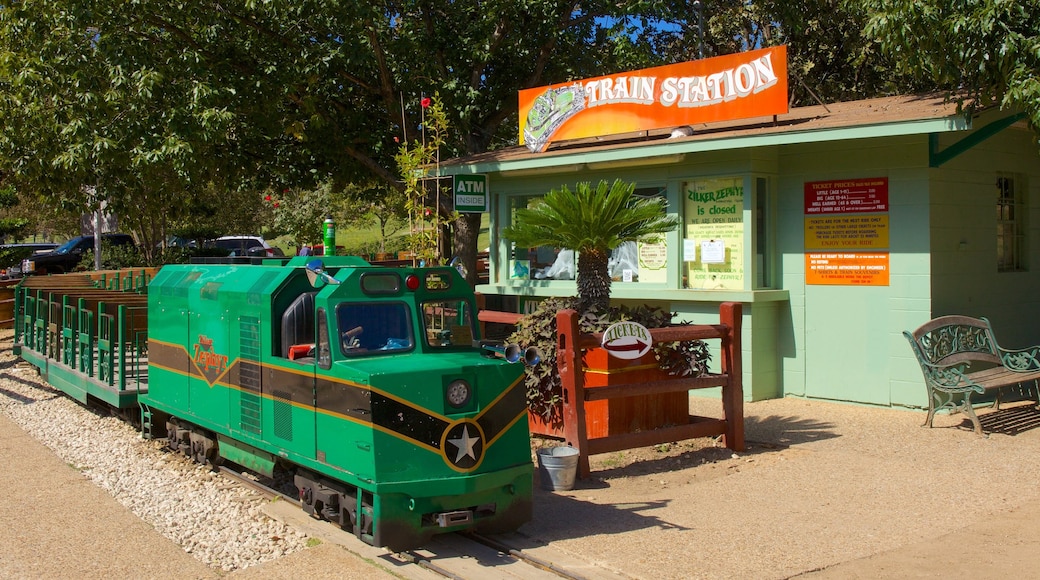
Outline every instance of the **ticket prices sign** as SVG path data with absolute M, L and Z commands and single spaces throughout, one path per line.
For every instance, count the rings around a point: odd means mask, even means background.
M 805 215 L 824 214 L 887 212 L 889 208 L 888 177 L 808 182 L 804 184 Z
M 534 152 L 545 151 L 550 142 L 620 133 L 781 114 L 788 112 L 787 47 L 782 45 L 745 52 L 523 90 L 519 92 L 519 142 Z
M 656 243 L 647 243 L 639 242 L 638 249 L 639 281 L 646 282 L 662 283 L 667 282 L 667 263 L 668 251 L 667 246 L 664 242 Z
M 887 286 L 889 281 L 889 230 L 889 190 L 887 177 L 876 177 L 804 182 L 804 235 L 806 284 Z M 828 252 L 815 252 L 811 250 L 825 250 Z
M 806 283 L 816 285 L 846 285 L 889 286 L 889 252 L 817 253 L 805 253 Z
M 488 184 L 487 175 L 481 174 L 474 175 L 455 175 L 453 181 L 454 202 L 456 211 L 463 213 L 482 213 L 488 211 Z

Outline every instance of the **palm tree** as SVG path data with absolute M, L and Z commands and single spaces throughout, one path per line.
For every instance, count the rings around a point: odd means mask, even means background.
M 577 285 L 580 311 L 606 311 L 609 305 L 611 279 L 609 275 L 608 263 L 611 252 L 623 243 L 637 241 L 657 242 L 660 235 L 675 228 L 679 218 L 666 214 L 666 202 L 662 197 L 640 198 L 634 196 L 635 184 L 616 180 L 612 185 L 602 180 L 594 190 L 589 182 L 578 183 L 573 193 L 565 186 L 551 191 L 533 208 L 517 209 L 513 225 L 502 230 L 503 236 L 521 247 L 548 246 L 573 249 L 579 256 L 577 266 Z

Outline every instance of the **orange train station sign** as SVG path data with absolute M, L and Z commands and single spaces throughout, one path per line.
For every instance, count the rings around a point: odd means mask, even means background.
M 788 112 L 788 94 L 786 45 L 746 52 L 523 90 L 519 92 L 520 142 L 533 151 L 543 151 L 554 141 L 780 114 Z

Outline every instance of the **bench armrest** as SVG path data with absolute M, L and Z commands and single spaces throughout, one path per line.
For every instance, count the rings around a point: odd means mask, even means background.
M 934 389 L 949 393 L 966 393 L 971 391 L 981 394 L 985 392 L 984 388 L 976 383 L 963 371 L 970 366 L 970 360 L 947 364 L 936 364 L 929 362 L 913 334 L 904 330 L 903 335 L 909 342 L 922 371 L 925 381 L 930 393 Z
M 964 362 L 951 365 L 937 365 L 918 360 L 926 381 L 931 387 L 937 390 L 949 393 L 965 393 L 971 391 L 980 394 L 985 393 L 985 388 L 974 381 L 963 371 L 970 366 L 970 362 Z
M 996 351 L 1001 360 L 1002 365 L 1009 370 L 1016 372 L 1031 372 L 1040 370 L 1040 346 L 1034 346 L 1022 349 L 1006 349 L 1001 347 L 996 341 L 995 334 L 992 330 L 992 326 L 988 319 L 982 318 L 989 327 L 990 333 Z
M 1003 366 L 1009 370 L 1016 372 L 1030 372 L 1040 370 L 1040 346 L 1036 346 L 1023 349 L 1008 350 L 997 346 L 997 350 L 1002 362 Z

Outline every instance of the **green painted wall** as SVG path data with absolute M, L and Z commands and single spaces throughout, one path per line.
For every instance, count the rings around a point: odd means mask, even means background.
M 893 390 L 892 377 L 902 372 L 892 359 L 895 352 L 911 353 L 901 334 L 908 322 L 929 311 L 928 261 L 928 163 L 926 135 L 786 146 L 781 153 L 781 173 L 779 183 L 778 244 L 783 260 L 783 283 L 791 298 L 789 319 L 780 321 L 779 344 L 782 355 L 784 394 L 882 405 L 897 404 L 919 405 L 917 392 L 909 393 L 901 386 Z M 804 253 L 804 183 L 813 181 L 887 176 L 889 180 L 890 284 L 886 286 L 805 285 Z
M 698 323 L 716 322 L 720 301 L 738 301 L 744 304 L 742 341 L 745 398 L 751 401 L 788 395 L 887 406 L 925 407 L 927 403 L 920 370 L 903 335 L 933 317 L 954 312 L 991 318 L 1006 347 L 1040 343 L 1040 247 L 1040 153 L 1031 132 L 1016 125 L 980 142 L 937 169 L 931 167 L 929 134 L 834 140 L 807 139 L 802 143 L 687 154 L 682 162 L 641 167 L 604 167 L 578 162 L 557 173 L 524 175 L 492 174 L 492 283 L 480 291 L 539 296 L 574 295 L 574 281 L 508 281 L 507 243 L 496 233 L 508 219 L 509 195 L 538 195 L 562 184 L 620 178 L 637 182 L 639 187 L 663 185 L 673 211 L 682 212 L 681 185 L 686 180 L 743 175 L 747 193 L 759 176 L 769 180 L 774 224 L 774 291 L 704 291 L 680 289 L 682 239 L 679 231 L 668 234 L 669 258 L 667 284 L 615 283 L 611 290 L 616 301 L 652 303 L 678 313 L 678 319 Z M 814 181 L 875 177 L 889 178 L 889 286 L 809 285 L 805 284 L 804 183 Z M 996 274 L 995 178 L 999 170 L 1017 175 L 1028 192 L 1028 272 Z M 939 134 L 939 152 L 972 134 L 964 131 Z M 745 226 L 752 224 L 751 196 L 745 194 Z M 974 120 L 976 130 L 1004 114 Z M 747 253 L 753 245 L 752 227 L 745 227 Z
M 956 313 L 991 319 L 998 340 L 1006 347 L 1023 347 L 1040 343 L 1040 280 L 1040 159 L 1033 134 L 1023 127 L 1013 126 L 932 171 L 933 193 L 931 200 L 932 222 L 931 245 L 933 316 Z M 1026 195 L 1026 272 L 998 272 L 996 265 L 996 180 L 998 173 L 1017 175 L 1016 187 L 1023 187 Z M 952 135 L 939 141 L 941 149 L 956 141 Z

